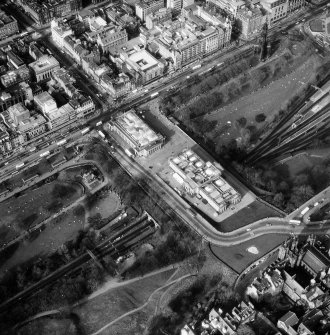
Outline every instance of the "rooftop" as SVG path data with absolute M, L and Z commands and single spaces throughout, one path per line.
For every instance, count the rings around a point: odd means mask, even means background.
M 58 66 L 59 66 L 59 62 L 52 56 L 48 55 L 44 55 L 34 62 L 30 63 L 29 66 L 36 72 L 43 71 L 48 68 L 52 68 Z
M 309 248 L 303 258 L 303 262 L 308 266 L 315 272 L 317 273 L 321 271 L 330 266 L 330 259 L 324 255 L 314 247 L 309 247 Z
M 19 131 L 24 132 L 28 131 L 31 129 L 36 128 L 41 125 L 45 123 L 46 123 L 46 121 L 45 117 L 39 114 L 34 114 L 36 115 L 31 116 L 27 119 L 24 120 L 19 123 L 18 128 Z
M 198 185 L 203 185 L 221 176 L 221 171 L 214 166 L 211 162 L 205 162 L 195 153 L 191 149 L 186 149 L 178 156 L 169 160 L 174 164 L 185 174 Z M 207 186 L 207 191 L 211 192 L 215 188 L 211 185 Z M 221 187 L 225 183 L 219 180 L 216 185 Z
M 52 120 L 56 119 L 61 118 L 68 115 L 69 114 L 74 111 L 73 107 L 68 103 L 63 106 L 57 109 L 58 110 L 53 110 L 49 115 L 49 119 Z
M 0 10 L 0 27 L 2 27 L 7 24 L 12 22 L 16 20 L 11 16 L 7 15 L 3 10 Z
M 135 111 L 131 110 L 118 116 L 115 120 L 115 124 L 124 130 L 132 139 L 140 149 L 148 146 L 163 138 L 162 136 L 158 134 L 154 131 L 141 119 L 136 115 Z
M 39 105 L 40 107 L 45 108 L 50 112 L 53 110 L 57 109 L 57 105 L 55 101 L 51 95 L 47 92 L 45 91 L 34 97 L 34 99 L 35 103 Z
M 137 52 L 133 53 L 129 56 L 129 59 L 137 65 L 141 71 L 146 71 L 149 69 L 158 65 L 158 61 L 149 53 L 145 50 L 144 49 Z

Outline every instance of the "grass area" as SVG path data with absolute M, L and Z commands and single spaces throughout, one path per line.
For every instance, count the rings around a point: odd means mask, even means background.
M 215 141 L 222 145 L 229 142 L 233 139 L 244 137 L 246 132 L 252 133 L 259 130 L 272 121 L 280 109 L 285 107 L 290 98 L 299 92 L 302 86 L 301 82 L 308 82 L 313 77 L 318 60 L 314 57 L 313 56 L 297 69 L 283 78 L 274 81 L 268 85 L 254 92 L 239 99 L 227 106 L 213 112 L 204 118 L 211 122 L 213 121 L 217 122 L 217 127 L 207 135 Z M 266 117 L 264 122 L 256 122 L 256 115 L 263 113 Z M 236 121 L 243 117 L 247 123 L 242 127 L 237 125 Z
M 43 221 L 53 213 L 71 204 L 82 195 L 82 190 L 79 185 L 69 184 L 63 182 L 53 181 L 53 182 L 45 184 L 39 187 L 32 187 L 28 189 L 23 193 L 18 196 L 12 197 L 1 203 L 0 204 L 0 213 L 2 214 L 0 220 L 0 227 L 7 227 L 2 229 L 4 232 L 7 228 L 6 235 L 3 232 L 1 242 L 4 243 L 9 241 L 15 236 L 35 225 Z M 61 189 L 64 193 L 58 192 Z
M 27 261 L 38 256 L 44 256 L 48 254 L 51 254 L 61 247 L 66 241 L 74 239 L 77 235 L 79 230 L 83 229 L 85 222 L 85 215 L 84 211 L 76 211 L 77 207 L 82 205 L 78 205 L 48 222 L 45 228 L 33 234 L 29 240 L 25 240 L 19 244 L 19 246 L 9 259 L 3 262 L 0 268 L 1 271 L 5 271 L 19 264 Z
M 98 201 L 90 210 L 88 214 L 92 216 L 98 213 L 100 214 L 102 218 L 107 218 L 119 209 L 121 205 L 121 201 L 119 197 L 116 193 L 109 191 L 106 196 L 105 196 L 98 200 Z
M 245 226 L 258 220 L 269 217 L 278 217 L 282 215 L 277 211 L 271 207 L 264 204 L 258 201 L 255 201 L 248 206 L 240 210 L 235 214 L 232 215 L 226 219 L 219 223 L 212 222 L 212 225 L 218 230 L 224 232 L 229 232 Z
M 310 28 L 312 32 L 324 32 L 325 28 L 324 30 L 324 20 L 318 19 L 313 19 L 315 20 L 311 20 L 309 23 Z
M 190 132 L 203 139 L 214 143 L 217 152 L 221 152 L 221 148 L 238 139 L 238 144 L 242 143 L 243 147 L 255 142 L 263 131 L 278 115 L 281 109 L 285 109 L 293 95 L 302 92 L 302 82 L 308 83 L 316 77 L 315 69 L 323 62 L 315 53 L 314 47 L 298 30 L 294 30 L 289 36 L 281 37 L 279 41 L 272 46 L 273 56 L 265 63 L 258 63 L 245 67 L 239 63 L 227 67 L 226 71 L 233 68 L 232 72 L 225 81 L 216 74 L 206 77 L 202 81 L 198 81 L 190 87 L 177 92 L 169 94 L 161 100 L 160 107 L 166 114 L 173 115 L 180 120 Z M 238 66 L 243 67 L 239 72 L 233 70 Z
M 38 334 L 57 335 L 62 334 L 71 335 L 75 335 L 78 333 L 75 324 L 73 320 L 67 319 L 63 319 L 49 318 L 45 317 L 34 321 L 29 323 L 21 328 L 17 331 L 17 335 L 33 335 Z
M 220 246 L 210 245 L 210 248 L 213 254 L 239 274 L 250 264 L 259 259 L 267 253 L 275 248 L 289 237 L 287 234 L 269 234 L 265 236 L 263 235 L 237 245 L 229 247 L 224 247 Z M 255 246 L 259 250 L 259 254 L 253 254 L 248 252 L 247 249 L 252 246 Z
M 171 269 L 162 273 L 135 281 L 135 282 L 119 288 L 111 290 L 88 301 L 80 306 L 75 308 L 74 312 L 79 316 L 83 327 L 86 333 L 91 333 L 96 331 L 108 323 L 127 312 L 136 308 L 144 304 L 152 293 L 154 291 L 165 284 L 169 277 L 173 274 L 174 270 Z

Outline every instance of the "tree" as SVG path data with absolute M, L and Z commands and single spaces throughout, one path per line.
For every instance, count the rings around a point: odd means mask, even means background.
M 266 119 L 266 118 L 265 114 L 261 113 L 259 115 L 258 113 L 255 117 L 255 121 L 258 123 L 261 123 L 265 121 Z
M 74 208 L 73 213 L 74 215 L 79 217 L 84 215 L 85 213 L 85 209 L 83 205 L 78 205 Z
M 245 127 L 247 123 L 247 119 L 244 117 L 242 117 L 240 118 L 235 121 L 235 125 L 237 129 L 243 128 Z
M 277 207 L 282 208 L 284 202 L 284 198 L 283 193 L 279 192 L 280 193 L 276 193 L 273 199 L 274 205 Z
M 315 193 L 311 186 L 309 185 L 300 185 L 302 186 L 297 186 L 293 187 L 292 192 L 292 194 L 290 198 L 290 202 L 296 207 L 298 207 L 308 200 L 313 197 Z
M 91 227 L 95 227 L 93 228 L 99 229 L 100 226 L 102 222 L 102 217 L 100 213 L 96 213 L 95 215 L 88 218 L 88 222 Z
M 300 185 L 307 185 L 309 182 L 309 176 L 306 174 L 300 174 L 296 176 L 294 180 L 294 184 L 299 186 Z
M 237 335 L 254 335 L 256 334 L 252 328 L 252 327 L 247 324 L 240 324 L 237 329 L 236 332 Z

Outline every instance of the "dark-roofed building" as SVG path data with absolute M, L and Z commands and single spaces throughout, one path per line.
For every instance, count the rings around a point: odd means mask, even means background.
M 310 247 L 309 247 L 304 256 L 302 260 L 301 265 L 310 273 L 315 276 L 316 275 L 323 270 L 328 268 L 330 265 L 330 259 L 323 254 L 319 251 L 313 246 L 312 246 Z
M 11 66 L 16 69 L 17 69 L 24 65 L 24 63 L 22 59 L 12 51 L 8 51 L 10 52 L 7 52 L 7 59 L 9 64 L 11 64 L 8 66 Z
M 18 23 L 17 25 L 17 20 L 12 16 L 7 15 L 3 10 L 0 10 L 0 40 L 8 37 L 18 32 L 19 32 Z
M 29 44 L 29 53 L 31 57 L 33 57 L 34 60 L 36 60 L 40 58 L 44 55 L 40 48 L 38 47 L 36 42 L 34 41 Z
M 79 11 L 82 7 L 82 0 L 17 0 L 17 3 L 23 7 L 25 11 L 29 13 L 33 20 L 38 24 L 43 25 L 48 23 L 54 18 L 65 17 L 73 14 Z
M 297 333 L 292 327 L 296 325 L 299 321 L 298 317 L 297 316 L 294 312 L 290 311 L 283 316 L 279 319 L 277 323 L 277 327 L 282 330 L 286 333 L 292 335 L 298 334 Z

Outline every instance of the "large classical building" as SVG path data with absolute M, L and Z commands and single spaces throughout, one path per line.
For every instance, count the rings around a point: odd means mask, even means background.
M 143 0 L 141 1 L 135 5 L 136 15 L 138 17 L 144 22 L 148 14 L 153 13 L 157 11 L 161 8 L 164 8 L 164 0 Z
M 39 59 L 34 62 L 30 63 L 29 66 L 31 69 L 35 77 L 37 82 L 49 79 L 50 78 L 52 73 L 58 69 L 60 68 L 59 62 L 52 56 L 46 55 L 39 58 Z
M 18 32 L 19 30 L 18 26 L 17 21 L 14 17 L 8 15 L 4 12 L 1 9 L 0 12 L 0 40 L 10 36 Z
M 23 7 L 24 9 L 32 18 L 37 24 L 42 25 L 46 24 L 50 22 L 55 18 L 58 18 L 68 16 L 78 12 L 82 7 L 82 0 L 17 0 L 17 3 Z
M 153 130 L 139 117 L 137 115 L 134 110 L 130 110 L 115 117 L 113 120 L 109 122 L 109 129 L 117 133 L 130 147 L 134 151 L 137 156 L 141 156 L 146 157 L 156 151 L 160 149 L 163 145 L 165 139 L 162 135 L 157 133 Z
M 210 162 L 205 162 L 194 152 L 190 149 L 185 150 L 176 157 L 169 159 L 169 165 L 173 172 L 173 178 L 190 194 L 200 196 L 207 201 L 214 210 L 218 213 L 222 213 L 231 205 L 238 203 L 241 199 L 241 195 L 229 184 L 225 180 L 221 175 L 222 170 Z
M 17 104 L 12 106 L 8 108 L 8 112 L 10 116 L 16 131 L 24 136 L 25 140 L 29 140 L 47 131 L 47 122 L 45 118 L 41 115 L 36 113 L 32 116 L 30 112 L 21 102 Z

